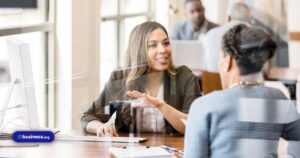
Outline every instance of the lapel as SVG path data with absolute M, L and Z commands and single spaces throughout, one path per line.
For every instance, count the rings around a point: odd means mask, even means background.
M 206 32 L 207 32 L 215 26 L 210 22 L 207 20 L 206 21 Z
M 166 103 L 174 107 L 175 109 L 177 104 L 175 103 L 176 101 L 176 77 L 172 75 L 171 75 L 166 71 L 165 70 L 164 77 L 164 99 Z M 165 119 L 166 131 L 168 133 L 177 133 L 177 131 L 171 126 L 169 122 Z
M 174 98 L 176 95 L 176 81 L 175 76 L 168 74 L 167 70 L 166 72 L 165 70 L 164 77 L 164 99 L 166 102 L 167 103 L 172 106 L 176 105 L 175 102 L 175 98 Z
M 164 99 L 167 104 L 170 104 L 170 99 L 169 95 L 170 87 L 170 79 L 167 73 L 165 71 L 164 76 Z

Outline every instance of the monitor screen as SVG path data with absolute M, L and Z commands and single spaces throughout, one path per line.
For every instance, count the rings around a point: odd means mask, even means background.
M 204 69 L 204 65 L 203 58 L 204 54 L 203 53 L 203 47 L 201 42 L 197 41 L 188 41 L 174 40 L 176 41 L 171 41 L 172 54 L 172 58 L 175 66 L 179 66 L 184 65 L 188 67 L 194 72 L 199 72 L 199 71 Z

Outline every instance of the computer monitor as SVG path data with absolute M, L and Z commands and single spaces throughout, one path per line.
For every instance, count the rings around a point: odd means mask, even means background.
M 190 41 L 180 40 L 175 40 L 171 41 L 172 54 L 172 58 L 175 66 L 178 66 L 185 65 L 195 72 L 199 72 L 204 69 L 203 56 L 203 49 L 202 44 L 200 41 L 196 41 L 188 40 Z
M 12 118 L 19 121 L 17 122 L 22 122 L 22 124 L 19 128 L 16 124 L 16 129 L 39 129 L 39 121 L 38 116 L 36 99 L 34 83 L 33 78 L 33 74 L 31 61 L 31 57 L 28 44 L 21 41 L 17 39 L 12 38 L 7 40 L 7 49 L 9 60 L 10 71 L 11 79 L 11 86 L 9 89 L 2 111 L 2 115 L 0 121 L 5 117 L 5 111 L 9 109 L 10 110 L 14 110 L 18 118 Z M 10 119 L 7 123 L 11 123 Z M 1 121 L 0 124 L 5 125 Z

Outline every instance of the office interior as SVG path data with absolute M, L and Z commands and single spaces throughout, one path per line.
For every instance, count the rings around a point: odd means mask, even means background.
M 165 26 L 170 35 L 175 23 L 185 19 L 183 4 L 183 0 L 37 0 L 37 6 L 33 8 L 0 8 L 0 97 L 2 101 L 7 92 L 11 80 L 9 72 L 9 66 L 6 48 L 6 40 L 10 38 L 17 38 L 29 44 L 33 68 L 40 125 L 43 127 L 56 128 L 63 130 L 80 130 L 80 119 L 83 113 L 99 95 L 109 77 L 111 71 L 123 65 L 123 58 L 130 33 L 134 26 L 146 21 L 156 21 Z M 297 72 L 300 68 L 300 22 L 298 18 L 300 1 L 296 0 L 253 0 L 252 3 L 254 8 L 265 13 L 270 19 L 264 21 L 279 33 L 288 44 L 287 64 L 277 66 L 291 69 Z M 202 0 L 205 7 L 206 18 L 213 22 L 221 25 L 226 23 L 227 10 L 230 3 L 237 0 Z M 280 63 L 280 57 L 273 63 Z

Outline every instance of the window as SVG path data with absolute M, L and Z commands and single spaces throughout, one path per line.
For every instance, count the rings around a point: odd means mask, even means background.
M 124 52 L 125 53 L 128 40 L 130 33 L 136 25 L 146 21 L 151 18 L 151 0 L 101 0 L 101 14 L 102 22 L 100 28 L 101 29 L 100 34 L 100 90 L 104 87 L 105 82 L 107 82 L 109 75 L 113 70 L 122 65 Z
M 50 4 L 49 0 L 37 0 L 37 7 L 28 9 L 29 8 L 10 8 L 0 9 L 0 76 L 0 100 L 3 100 L 7 92 L 10 81 L 9 67 L 7 51 L 6 44 L 6 39 L 11 38 L 16 38 L 21 40 L 29 44 L 35 84 L 35 88 L 37 101 L 40 124 L 42 127 L 46 127 L 48 124 L 47 114 L 48 104 L 48 91 L 47 93 L 48 86 L 47 82 L 48 70 L 48 56 L 49 52 L 48 49 L 54 47 L 49 41 L 51 40 L 49 35 L 52 33 L 53 23 L 49 22 L 50 16 L 50 11 L 54 8 Z M 8 115 L 12 118 L 16 116 Z M 0 107 L 2 110 L 2 101 Z

